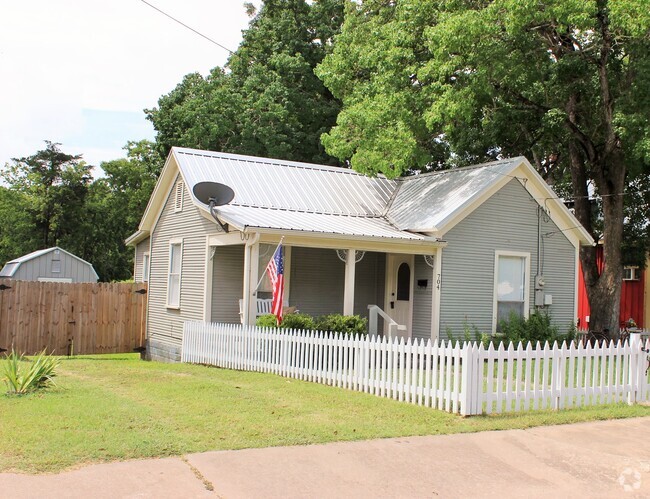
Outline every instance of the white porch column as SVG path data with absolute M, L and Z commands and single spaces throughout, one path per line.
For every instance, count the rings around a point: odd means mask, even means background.
M 243 323 L 246 325 L 254 325 L 256 320 L 257 304 L 256 288 L 258 280 L 259 254 L 259 235 L 255 234 L 246 242 L 245 249 L 243 295 Z
M 354 299 L 355 279 L 356 251 L 353 249 L 348 249 L 346 258 L 345 275 L 344 302 L 343 315 L 354 315 Z

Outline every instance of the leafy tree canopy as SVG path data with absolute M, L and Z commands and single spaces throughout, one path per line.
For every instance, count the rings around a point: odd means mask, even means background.
M 240 46 L 230 58 L 225 68 L 216 68 L 205 78 L 196 73 L 187 75 L 176 88 L 159 99 L 157 108 L 145 111 L 157 132 L 156 145 L 161 156 L 166 157 L 172 145 L 302 161 L 333 163 L 334 159 L 325 153 L 319 137 L 334 124 L 340 105 L 314 74 L 313 69 L 330 50 L 333 36 L 337 33 L 342 22 L 343 0 L 321 0 L 310 2 L 303 0 L 267 0 L 252 20 Z
M 504 156 L 524 155 L 531 159 L 545 178 L 553 182 L 569 178 L 577 218 L 597 239 L 604 238 L 605 271 L 599 275 L 593 249 L 580 251 L 592 309 L 592 327 L 615 329 L 620 298 L 622 229 L 624 217 L 624 193 L 631 179 L 646 176 L 650 162 L 650 10 L 644 0 L 490 0 L 403 0 L 398 2 L 372 1 L 346 3 L 346 19 L 333 51 L 317 69 L 317 73 L 343 105 L 336 127 L 322 137 L 327 151 L 360 171 L 398 176 L 414 167 L 424 169 L 489 160 Z M 592 208 L 590 184 L 600 199 L 601 212 Z

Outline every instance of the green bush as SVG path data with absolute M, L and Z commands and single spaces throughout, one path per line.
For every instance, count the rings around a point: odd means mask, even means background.
M 363 335 L 367 335 L 367 319 L 357 315 L 346 316 L 339 314 L 329 314 L 316 318 L 315 323 L 316 330 L 331 332 L 338 332 L 347 335 L 355 335 L 353 334 Z
M 8 394 L 14 394 L 21 395 L 47 387 L 54 383 L 54 378 L 60 363 L 58 358 L 46 354 L 45 349 L 32 361 L 27 360 L 24 355 L 20 355 L 12 351 L 7 358 L 3 375 L 4 380 L 8 388 Z
M 287 329 L 298 329 L 311 330 L 315 329 L 314 318 L 307 314 L 297 313 L 292 313 L 284 316 L 282 322 L 278 327 L 276 316 L 271 314 L 259 316 L 256 321 L 256 325 L 260 327 L 278 328 Z
M 356 334 L 363 335 L 367 335 L 367 319 L 361 317 L 357 315 L 351 316 L 346 316 L 339 314 L 332 314 L 321 316 L 314 318 L 308 314 L 298 313 L 292 313 L 284 316 L 282 323 L 278 327 L 275 315 L 268 314 L 258 317 L 256 321 L 256 326 L 263 327 L 287 329 L 314 330 L 329 332 L 338 332 L 347 335 L 352 335 Z
M 542 344 L 548 341 L 550 345 L 556 340 L 559 344 L 563 341 L 570 341 L 575 338 L 576 330 L 574 325 L 571 325 L 566 333 L 560 333 L 558 327 L 551 324 L 551 316 L 547 313 L 534 312 L 527 319 L 519 316 L 513 310 L 508 320 L 504 320 L 499 323 L 499 332 L 494 337 L 486 339 L 496 344 L 503 343 L 507 344 L 511 342 L 517 345 L 520 341 L 524 344 L 530 341 L 534 344 L 539 341 Z

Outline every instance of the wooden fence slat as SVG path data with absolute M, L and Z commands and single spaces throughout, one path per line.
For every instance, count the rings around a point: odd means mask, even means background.
M 31 355 L 46 349 L 59 355 L 67 355 L 69 343 L 73 341 L 75 354 L 117 353 L 131 352 L 136 346 L 142 346 L 147 295 L 135 291 L 148 288 L 144 283 L 57 283 L 0 279 L 3 288 L 0 292 L 0 347 Z

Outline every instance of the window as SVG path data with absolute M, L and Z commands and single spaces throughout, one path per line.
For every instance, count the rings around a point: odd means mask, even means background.
M 142 281 L 144 282 L 148 282 L 149 278 L 150 256 L 147 252 L 143 255 L 142 266 Z
M 530 255 L 526 253 L 504 252 L 496 252 L 495 259 L 495 278 L 493 330 L 497 330 L 500 321 L 507 320 L 512 312 L 521 317 L 528 317 L 529 295 L 529 261 Z
M 402 300 L 406 301 L 410 300 L 410 268 L 407 263 L 403 263 L 398 267 L 397 280 L 397 300 Z
M 626 266 L 623 270 L 623 280 L 627 281 L 636 280 L 640 280 L 640 272 L 638 267 L 632 266 Z
M 178 212 L 182 211 L 183 207 L 183 191 L 184 189 L 182 180 L 179 180 L 176 184 L 175 188 L 175 192 L 174 211 Z
M 167 303 L 167 307 L 172 308 L 180 308 L 181 280 L 182 258 L 182 240 L 170 240 L 169 261 L 168 288 Z
M 56 249 L 53 252 L 52 256 L 51 267 L 51 272 L 54 273 L 61 273 L 61 269 L 60 250 Z

